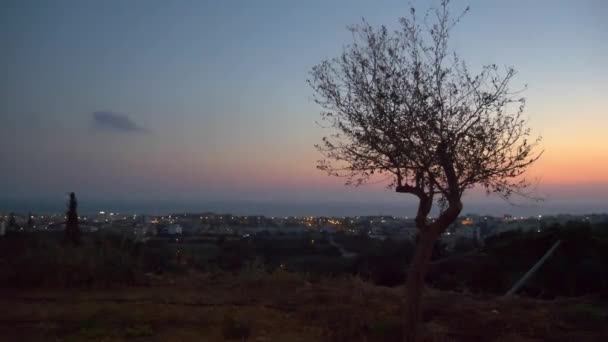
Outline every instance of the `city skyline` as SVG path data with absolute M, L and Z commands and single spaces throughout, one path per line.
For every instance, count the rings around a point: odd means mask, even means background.
M 407 1 L 285 3 L 277 1 L 238 3 L 94 2 L 66 1 L 52 2 L 8 1 L 0 14 L 0 35 L 8 48 L 0 58 L 5 77 L 0 83 L 0 140 L 2 197 L 10 199 L 62 199 L 70 190 L 90 200 L 258 201 L 390 203 L 407 206 L 415 199 L 385 190 L 385 183 L 355 189 L 344 187 L 342 181 L 314 169 L 320 155 L 313 147 L 326 132 L 316 124 L 321 109 L 312 102 L 312 92 L 305 82 L 311 67 L 322 60 L 336 56 L 352 40 L 346 26 L 359 23 L 363 16 L 371 24 L 396 28 L 398 17 L 407 15 Z M 567 2 L 510 2 L 454 1 L 455 10 L 471 5 L 471 10 L 455 30 L 454 47 L 473 68 L 490 63 L 515 66 L 514 88 L 526 85 L 527 111 L 533 131 L 543 137 L 544 156 L 529 170 L 529 177 L 539 181 L 537 194 L 546 199 L 541 206 L 579 213 L 579 206 L 608 210 L 608 149 L 606 99 L 608 71 L 603 62 L 608 56 L 608 44 L 601 44 L 608 27 L 603 19 L 608 9 L 603 1 Z M 466 210 L 487 201 L 482 193 L 475 191 L 464 199 Z M 510 208 L 495 198 L 490 200 L 501 208 Z

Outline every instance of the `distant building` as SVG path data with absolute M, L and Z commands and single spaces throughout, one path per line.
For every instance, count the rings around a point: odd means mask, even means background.
M 143 226 L 146 226 L 150 224 L 151 223 L 151 219 L 150 216 L 142 215 L 141 214 L 140 221 Z
M 473 219 L 469 217 L 467 217 L 461 221 L 461 224 L 465 226 L 472 226 L 474 223 Z
M 181 225 L 177 224 L 171 224 L 166 227 L 166 233 L 170 235 L 181 235 L 183 231 L 183 229 Z
M 481 240 L 481 228 L 477 226 L 467 226 L 457 229 L 456 232 L 455 231 L 456 236 L 463 237 L 467 239 L 475 240 L 477 241 Z
M 477 225 L 458 225 L 454 227 L 451 227 L 443 234 L 442 239 L 445 242 L 455 241 L 462 238 L 469 240 L 481 241 L 482 237 L 482 228 Z

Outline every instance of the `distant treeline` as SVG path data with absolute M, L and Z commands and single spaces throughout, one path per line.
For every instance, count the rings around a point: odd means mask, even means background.
M 255 235 L 248 238 L 224 236 L 187 243 L 174 239 L 155 239 L 146 243 L 136 242 L 120 234 L 99 232 L 83 235 L 83 244 L 77 248 L 63 241 L 63 234 L 38 232 L 34 233 L 12 233 L 0 239 L 0 287 L 46 286 L 86 287 L 131 285 L 146 282 L 146 273 L 177 273 L 192 270 L 203 272 L 247 272 L 255 268 L 255 272 L 271 272 L 279 268 L 304 275 L 310 278 L 352 274 L 379 285 L 394 286 L 403 284 L 414 247 L 413 241 L 375 240 L 366 235 L 333 234 L 331 244 L 327 233 L 313 233 L 295 236 Z M 578 296 L 587 294 L 608 293 L 608 224 L 592 226 L 588 223 L 571 223 L 546 227 L 540 232 L 511 231 L 487 238 L 482 244 L 462 239 L 450 251 L 441 243 L 436 244 L 427 283 L 436 288 L 496 295 L 503 294 L 559 239 L 562 245 L 522 290 L 521 294 L 542 298 L 553 298 L 557 296 Z M 342 257 L 336 243 L 355 256 L 347 258 Z

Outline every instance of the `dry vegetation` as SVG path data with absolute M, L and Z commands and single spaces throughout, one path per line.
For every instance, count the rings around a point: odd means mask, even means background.
M 7 341 L 117 341 L 133 339 L 144 341 L 210 341 L 233 340 L 264 341 L 399 341 L 401 337 L 401 305 L 403 298 L 403 287 L 389 288 L 375 286 L 352 277 L 325 279 L 313 279 L 281 271 L 268 274 L 253 268 L 236 275 L 191 274 L 172 277 L 151 277 L 145 286 L 92 290 L 4 290 L 0 298 L 0 336 Z M 484 298 L 429 289 L 426 294 L 424 313 L 425 339 L 431 341 L 608 341 L 608 308 L 596 298 L 585 298 L 544 301 L 521 299 L 502 300 L 488 297 Z

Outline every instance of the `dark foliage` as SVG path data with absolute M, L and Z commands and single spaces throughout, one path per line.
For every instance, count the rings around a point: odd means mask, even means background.
M 8 226 L 9 230 L 17 230 L 18 228 L 18 224 L 17 226 L 15 215 L 14 213 L 10 213 L 8 221 Z
M 68 204 L 68 210 L 66 213 L 65 232 L 65 236 L 66 240 L 74 246 L 79 246 L 81 243 L 81 234 L 79 225 L 79 221 L 77 211 L 77 205 L 78 205 L 75 193 L 71 192 L 69 196 L 70 196 Z
M 40 286 L 79 287 L 102 287 L 134 283 L 137 279 L 137 273 L 141 271 L 136 258 L 127 250 L 107 240 L 102 243 L 97 243 L 90 241 L 81 244 L 78 249 L 70 245 L 64 247 L 61 242 L 62 238 L 60 234 L 51 234 L 37 233 L 35 234 L 12 235 L 0 240 L 0 264 L 0 287 L 36 287 Z
M 431 268 L 428 279 L 433 285 L 442 289 L 458 289 L 482 293 L 503 294 L 558 240 L 562 240 L 562 244 L 522 290 L 520 294 L 543 298 L 554 298 L 558 296 L 578 296 L 588 294 L 608 293 L 608 227 L 600 226 L 593 227 L 585 223 L 569 223 L 563 226 L 554 225 L 539 233 L 535 231 L 531 232 L 512 231 L 486 239 L 486 245 L 481 251 L 465 258 L 456 258 Z

